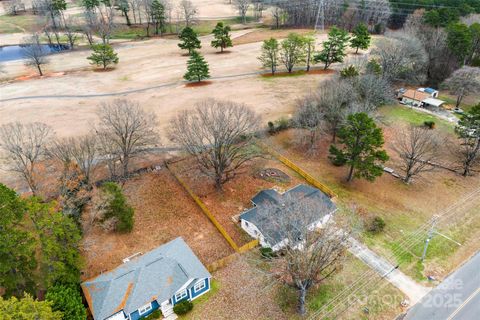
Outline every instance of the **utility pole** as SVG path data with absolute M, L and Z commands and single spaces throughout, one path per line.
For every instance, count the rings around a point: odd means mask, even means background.
M 324 31 L 325 25 L 325 8 L 324 1 L 326 0 L 319 0 L 319 4 L 318 7 L 316 20 L 314 29 L 316 32 L 320 19 L 321 26 L 321 30 Z
M 431 240 L 435 232 L 435 226 L 437 222 L 438 218 L 439 217 L 435 215 L 432 219 L 432 224 L 429 231 L 428 236 L 425 243 L 424 248 L 424 249 L 421 260 L 423 262 L 425 258 L 427 251 L 429 243 Z

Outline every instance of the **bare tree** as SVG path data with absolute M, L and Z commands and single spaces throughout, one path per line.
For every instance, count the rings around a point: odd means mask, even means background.
M 427 54 L 426 74 L 428 81 L 436 85 L 444 80 L 458 67 L 458 63 L 455 57 L 451 54 L 447 44 L 447 31 L 443 28 L 433 27 L 423 22 L 425 9 L 420 10 L 416 10 L 413 14 L 409 15 L 404 25 L 404 29 L 407 34 L 411 35 L 419 40 Z
M 22 0 L 12 0 L 4 2 L 4 6 L 3 4 L 6 13 L 12 15 L 16 15 L 20 12 L 18 11 L 25 11 L 25 5 Z
M 448 89 L 457 96 L 456 104 L 455 108 L 459 108 L 464 97 L 469 95 L 480 91 L 480 67 L 473 67 L 465 66 L 453 73 L 442 85 L 442 87 Z
M 47 145 L 52 136 L 52 131 L 50 127 L 42 123 L 34 122 L 36 123 L 23 124 L 16 122 L 4 125 L 0 127 L 0 147 L 5 151 L 5 159 L 8 166 L 8 170 L 20 174 L 25 180 L 33 194 L 36 195 L 38 189 L 37 180 L 37 164 L 45 158 Z
M 403 181 L 408 184 L 410 183 L 413 177 L 418 176 L 425 172 L 431 171 L 436 168 L 431 164 L 439 158 L 440 141 L 434 131 L 424 127 L 411 126 L 406 130 L 399 132 L 394 143 L 394 148 L 401 160 L 401 168 L 404 173 Z
M 241 16 L 243 24 L 246 24 L 246 18 L 247 12 L 251 4 L 251 1 L 249 0 L 234 0 L 234 4 L 238 11 L 240 16 Z
M 108 143 L 108 151 L 113 151 L 115 156 L 117 156 L 122 166 L 122 174 L 124 178 L 128 176 L 128 172 L 130 160 L 134 157 L 145 151 L 156 144 L 158 140 L 158 135 L 156 131 L 157 122 L 155 114 L 142 110 L 138 103 L 127 100 L 122 100 L 118 99 L 110 103 L 103 103 L 98 114 L 100 119 L 99 126 L 97 130 L 99 136 L 104 136 L 104 142 Z M 103 155 L 108 157 L 110 155 Z
M 258 207 L 257 212 L 266 229 L 261 231 L 267 243 L 276 243 L 280 237 L 284 245 L 281 250 L 281 254 L 270 258 L 272 276 L 280 282 L 296 289 L 298 293 L 298 311 L 303 316 L 306 312 L 305 304 L 308 290 L 340 270 L 345 255 L 350 233 L 347 227 L 341 228 L 335 224 L 332 217 L 325 219 L 325 214 L 330 212 L 325 202 L 314 199 L 304 198 L 300 202 L 297 197 L 286 196 L 282 203 L 276 204 L 272 203 Z
M 75 17 L 72 17 L 66 18 L 62 15 L 63 22 L 64 26 L 63 31 L 68 40 L 70 48 L 70 50 L 73 50 L 76 42 L 78 39 L 78 35 L 75 29 L 75 26 L 78 25 L 77 21 Z
M 306 144 L 308 149 L 308 152 L 314 155 L 316 154 L 316 143 L 318 139 L 324 119 L 323 116 L 324 116 L 318 107 L 318 98 L 314 95 L 309 95 L 302 99 L 297 102 L 297 111 L 295 112 L 294 119 L 295 126 L 302 129 L 307 130 L 309 134 Z
M 38 71 L 40 76 L 43 76 L 42 67 L 40 66 L 47 64 L 49 60 L 45 57 L 48 55 L 48 51 L 40 42 L 40 38 L 38 34 L 34 33 L 29 37 L 25 38 L 21 47 L 22 49 L 22 53 L 25 59 L 25 65 L 32 66 L 36 67 Z
M 358 110 L 358 112 L 362 112 L 371 113 L 377 110 L 378 107 L 382 106 L 394 101 L 394 93 L 390 82 L 386 79 L 380 76 L 373 74 L 365 74 L 353 78 L 351 82 L 356 94 Z
M 189 27 L 198 14 L 198 10 L 196 6 L 189 0 L 181 0 L 181 1 L 179 5 L 179 9 L 181 16 L 185 22 L 186 26 Z
M 378 58 L 379 63 L 382 67 L 382 74 L 385 79 L 390 80 L 402 80 L 419 83 L 423 83 L 425 79 L 426 66 L 428 57 L 426 52 L 419 40 L 412 36 L 404 33 L 396 33 L 377 41 L 376 46 L 372 51 L 372 55 Z
M 183 111 L 171 120 L 170 138 L 179 144 L 190 154 L 195 157 L 201 171 L 214 179 L 216 188 L 220 191 L 224 183 L 234 177 L 237 169 L 257 155 L 251 148 L 254 131 L 258 128 L 259 120 L 256 114 L 245 105 L 232 102 L 208 99 L 197 104 L 193 111 Z
M 92 134 L 89 134 L 84 136 L 59 139 L 54 141 L 48 151 L 50 155 L 63 163 L 66 169 L 70 168 L 72 163 L 75 163 L 75 165 L 84 177 L 85 183 L 90 184 L 92 174 L 96 167 L 96 163 L 98 159 L 96 159 L 98 153 L 97 146 L 97 140 L 96 136 Z

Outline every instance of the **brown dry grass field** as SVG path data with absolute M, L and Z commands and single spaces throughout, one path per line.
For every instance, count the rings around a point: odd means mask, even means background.
M 347 168 L 333 166 L 328 158 L 328 149 L 331 143 L 331 137 L 325 136 L 319 141 L 316 155 L 308 156 L 303 148 L 298 146 L 300 133 L 295 130 L 289 130 L 269 138 L 268 143 L 316 178 L 330 187 L 338 194 L 339 202 L 346 206 L 355 206 L 368 215 L 380 215 L 386 222 L 386 231 L 377 237 L 366 233 L 363 240 L 372 248 L 386 257 L 390 257 L 398 241 L 442 211 L 468 194 L 480 188 L 480 179 L 476 176 L 465 178 L 458 174 L 440 169 L 426 173 L 409 185 L 405 185 L 402 181 L 386 174 L 372 183 L 362 180 L 355 180 L 351 183 L 345 182 Z M 463 244 L 461 248 L 439 237 L 433 239 L 425 265 L 425 270 L 419 269 L 418 261 L 423 247 L 424 238 L 419 237 L 413 247 L 392 259 L 404 263 L 401 268 L 419 281 L 426 281 L 425 275 L 433 275 L 440 279 L 445 276 L 480 248 L 478 237 L 480 233 L 480 226 L 477 222 L 480 209 L 480 199 L 473 199 L 467 210 L 462 211 L 438 225 L 439 230 L 445 233 Z M 393 106 L 380 109 L 382 125 L 386 141 L 385 147 L 391 158 L 386 165 L 397 170 L 400 169 L 398 159 L 392 147 L 395 136 L 409 122 L 395 114 L 394 108 L 404 108 L 406 113 L 411 112 L 417 117 L 428 117 L 400 106 Z M 453 137 L 453 126 L 437 120 L 437 134 Z M 453 159 L 450 152 L 444 152 L 444 162 L 452 166 Z
M 106 232 L 99 227 L 95 227 L 84 235 L 82 246 L 85 259 L 84 278 L 88 278 L 96 275 L 103 271 L 111 269 L 121 264 L 123 258 L 138 252 L 146 252 L 178 237 L 182 237 L 205 265 L 213 262 L 232 253 L 233 250 L 213 225 L 205 216 L 194 202 L 166 169 L 162 167 L 160 171 L 141 175 L 128 181 L 124 187 L 125 193 L 129 202 L 135 210 L 135 222 L 133 232 L 125 234 Z

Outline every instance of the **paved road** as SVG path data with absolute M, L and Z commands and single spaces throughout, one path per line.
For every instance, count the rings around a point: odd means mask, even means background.
M 393 265 L 361 243 L 353 238 L 349 238 L 350 245 L 349 250 L 351 253 L 373 269 L 379 274 L 409 297 L 410 303 L 414 304 L 418 302 L 429 292 L 430 288 L 420 285 L 399 270 Z
M 438 286 L 427 295 L 406 314 L 405 320 L 469 320 L 480 319 L 480 251 L 477 254 L 459 269 L 448 277 Z

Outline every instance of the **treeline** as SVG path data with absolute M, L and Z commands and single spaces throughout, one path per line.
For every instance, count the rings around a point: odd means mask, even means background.
M 427 15 L 436 20 L 441 21 L 442 26 L 448 25 L 449 23 L 459 21 L 460 17 L 475 13 L 480 13 L 480 0 L 420 0 L 422 1 L 414 0 L 389 0 L 393 9 L 393 13 L 391 17 L 389 26 L 393 28 L 398 28 L 402 27 L 408 15 L 413 13 L 416 9 L 424 9 L 427 11 Z

